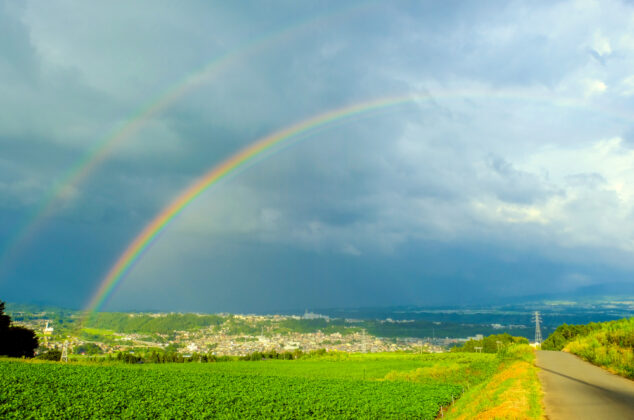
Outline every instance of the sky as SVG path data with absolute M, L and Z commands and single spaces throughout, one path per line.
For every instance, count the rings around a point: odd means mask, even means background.
M 460 2 L 376 1 L 193 1 L 83 2 L 0 1 L 0 300 L 86 308 L 109 271 L 143 228 L 199 177 L 260 138 L 325 112 L 394 96 L 413 99 L 341 119 L 273 149 L 204 191 L 167 226 L 106 297 L 100 310 L 139 310 L 241 312 L 356 306 L 479 304 L 553 293 L 573 296 L 586 290 L 632 290 L 634 281 L 634 3 L 627 1 Z M 72 170 L 87 162 L 80 177 Z

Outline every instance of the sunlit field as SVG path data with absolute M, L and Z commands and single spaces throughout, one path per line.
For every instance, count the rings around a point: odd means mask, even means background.
M 498 368 L 499 360 L 495 355 L 482 354 L 406 355 L 345 355 L 308 360 L 130 365 L 113 363 L 107 364 L 27 362 L 7 359 L 0 362 L 0 374 L 3 378 L 0 397 L 0 416 L 7 418 L 74 418 L 90 416 L 99 417 L 152 417 L 163 418 L 186 417 L 273 418 L 409 418 L 434 419 L 441 406 L 449 405 L 469 388 L 490 378 Z

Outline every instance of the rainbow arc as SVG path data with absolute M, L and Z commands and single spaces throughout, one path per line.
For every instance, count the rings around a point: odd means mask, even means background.
M 126 248 L 102 280 L 86 309 L 92 313 L 96 312 L 130 271 L 134 265 L 176 216 L 205 191 L 221 180 L 261 158 L 268 156 L 282 149 L 282 147 L 295 141 L 307 138 L 312 134 L 335 126 L 353 117 L 386 109 L 406 103 L 419 103 L 442 98 L 447 99 L 462 99 L 482 97 L 489 99 L 503 100 L 507 99 L 514 100 L 520 99 L 548 103 L 556 106 L 588 109 L 587 104 L 578 101 L 541 95 L 528 95 L 524 92 L 482 90 L 478 91 L 471 90 L 467 91 L 455 90 L 432 95 L 428 94 L 411 94 L 381 98 L 336 109 L 305 119 L 257 140 L 209 170 L 185 189 L 149 223 L 145 227 Z M 632 116 L 621 116 L 632 121 Z

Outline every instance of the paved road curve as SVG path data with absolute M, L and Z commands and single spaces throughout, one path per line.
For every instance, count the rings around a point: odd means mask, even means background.
M 549 420 L 617 419 L 622 420 L 634 420 L 634 381 L 611 374 L 600 368 L 590 364 L 569 353 L 548 351 L 537 351 L 537 365 L 540 369 L 539 378 L 543 386 L 546 414 Z

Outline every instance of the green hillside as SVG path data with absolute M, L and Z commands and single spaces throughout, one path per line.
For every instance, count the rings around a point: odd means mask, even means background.
M 598 365 L 623 376 L 634 379 L 634 317 L 619 320 L 600 323 L 592 323 L 585 325 L 563 325 L 557 328 L 542 344 L 542 350 L 562 350 L 575 354 L 592 363 Z

